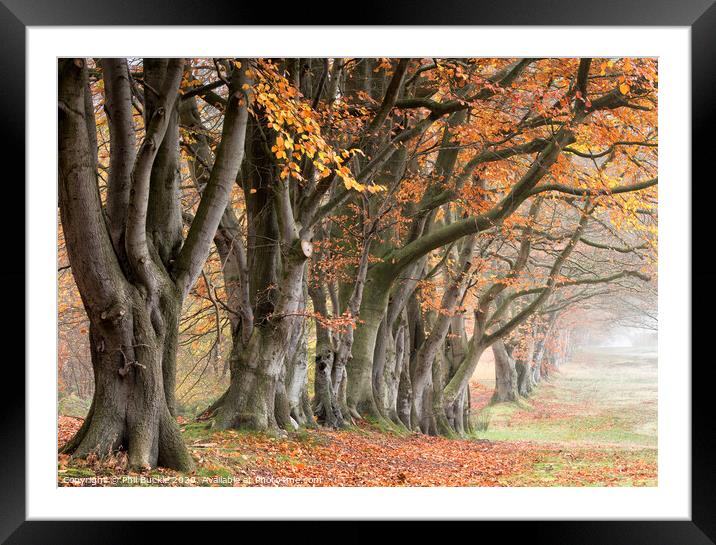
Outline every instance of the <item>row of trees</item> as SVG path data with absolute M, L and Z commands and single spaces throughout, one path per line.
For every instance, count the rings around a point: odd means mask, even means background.
M 222 322 L 229 324 L 228 389 L 203 415 L 219 428 L 282 429 L 319 425 L 341 427 L 363 417 L 425 433 L 453 436 L 470 432 L 469 382 L 482 353 L 492 347 L 496 361 L 496 401 L 528 395 L 543 375 L 570 352 L 570 316 L 586 302 L 620 297 L 633 301 L 650 301 L 656 250 L 657 75 L 655 59 L 332 59 L 61 59 L 58 68 L 60 214 L 64 247 L 89 321 L 88 335 L 95 386 L 91 409 L 81 429 L 64 450 L 77 456 L 126 448 L 132 467 L 164 466 L 187 471 L 193 465 L 176 425 L 176 357 L 182 321 L 201 315 L 216 322 L 216 351 L 222 346 Z M 314 398 L 309 397 L 308 346 L 315 341 Z M 315 338 L 309 339 L 310 321 L 315 322 Z

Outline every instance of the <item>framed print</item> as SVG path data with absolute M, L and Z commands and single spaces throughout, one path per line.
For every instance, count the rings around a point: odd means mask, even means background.
M 691 312 L 712 299 L 710 265 L 691 261 L 709 252 L 711 232 L 706 167 L 712 139 L 716 9 L 710 2 L 605 4 L 519 2 L 510 6 L 362 4 L 348 25 L 319 24 L 306 12 L 272 21 L 263 6 L 189 2 L 107 5 L 76 0 L 25 3 L 2 0 L 5 148 L 9 164 L 22 165 L 2 219 L 9 257 L 3 275 L 8 297 L 25 290 L 25 377 L 8 379 L 4 420 L 2 537 L 9 543 L 102 543 L 132 539 L 140 527 L 207 540 L 218 522 L 272 521 L 272 531 L 290 528 L 275 521 L 403 520 L 422 533 L 421 521 L 477 521 L 517 539 L 571 543 L 713 543 L 716 537 L 710 359 L 691 349 L 708 343 L 711 319 Z M 16 304 L 7 303 L 8 326 L 18 324 Z M 22 213 L 27 234 L 23 245 L 18 234 Z

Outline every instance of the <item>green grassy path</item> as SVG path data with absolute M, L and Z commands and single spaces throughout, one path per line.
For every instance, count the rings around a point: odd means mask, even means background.
M 546 381 L 542 381 L 531 397 L 516 403 L 501 403 L 476 409 L 475 418 L 488 428 L 476 434 L 478 438 L 494 441 L 518 442 L 525 441 L 550 448 L 560 446 L 560 456 L 554 456 L 545 451 L 545 456 L 535 461 L 532 474 L 515 475 L 509 482 L 513 485 L 548 485 L 567 471 L 577 477 L 608 470 L 613 473 L 622 464 L 657 467 L 657 354 L 641 348 L 594 348 L 576 353 L 570 362 Z M 639 484 L 656 485 L 655 479 L 641 480 Z M 630 477 L 624 474 L 621 485 L 630 485 Z M 594 484 L 601 484 L 598 478 Z
M 657 447 L 657 369 L 656 354 L 633 348 L 601 348 L 578 352 L 570 362 L 548 380 L 541 383 L 531 397 L 524 401 L 486 406 L 478 412 L 478 417 L 489 422 L 488 430 L 479 434 L 481 438 L 493 440 L 522 440 L 577 445 L 607 444 L 628 447 Z

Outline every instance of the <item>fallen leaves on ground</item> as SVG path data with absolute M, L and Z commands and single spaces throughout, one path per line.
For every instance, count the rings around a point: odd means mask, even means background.
M 283 438 L 233 431 L 211 431 L 202 424 L 193 423 L 182 425 L 189 449 L 197 463 L 196 473 L 188 477 L 162 468 L 146 474 L 143 482 L 139 473 L 131 473 L 122 468 L 120 459 L 102 460 L 60 460 L 60 485 L 78 486 L 119 484 L 106 477 L 126 476 L 128 484 L 191 486 L 519 486 L 655 485 L 656 460 L 645 461 L 639 450 L 581 448 L 565 449 L 527 441 L 490 441 L 470 439 L 451 439 L 414 434 L 400 435 L 382 432 L 366 424 L 347 430 L 336 431 L 321 429 L 300 431 Z M 61 438 L 70 433 L 70 428 L 79 428 L 80 420 L 61 418 Z
M 282 437 L 233 430 L 213 431 L 206 423 L 177 418 L 188 448 L 196 463 L 196 471 L 188 476 L 161 468 L 143 473 L 127 472 L 124 452 L 105 459 L 74 460 L 65 455 L 59 456 L 58 481 L 61 486 L 424 486 L 657 486 L 656 427 L 646 436 L 640 428 L 656 422 L 656 360 L 648 365 L 631 357 L 631 366 L 620 363 L 621 376 L 629 385 L 616 389 L 604 367 L 617 356 L 605 353 L 596 362 L 593 353 L 575 358 L 566 374 L 559 373 L 542 383 L 527 401 L 487 407 L 494 388 L 474 380 L 471 384 L 471 406 L 473 413 L 497 411 L 485 423 L 489 429 L 478 434 L 482 439 L 450 439 L 414 434 L 386 433 L 364 422 L 347 430 L 307 429 Z M 70 439 L 82 424 L 82 419 L 62 416 L 59 420 L 58 447 Z
M 58 448 L 65 444 L 67 442 L 74 436 L 81 426 L 84 419 L 60 415 L 58 421 Z

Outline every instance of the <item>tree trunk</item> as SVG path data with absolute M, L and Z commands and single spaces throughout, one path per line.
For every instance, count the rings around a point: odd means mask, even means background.
M 274 415 L 276 422 L 278 428 L 287 431 L 293 431 L 297 430 L 299 426 L 296 420 L 292 417 L 290 405 L 286 391 L 285 378 L 281 372 L 278 379 L 275 392 L 274 409 Z
M 397 400 L 400 377 L 399 359 L 406 349 L 405 345 L 398 348 L 398 343 L 403 341 L 400 331 L 408 327 L 408 317 L 405 311 L 407 307 L 415 298 L 415 292 L 418 278 L 422 276 L 426 260 L 421 259 L 406 271 L 406 278 L 393 285 L 385 315 L 377 334 L 374 352 L 373 367 L 373 391 L 381 412 L 398 425 L 403 425 L 397 414 Z
M 282 370 L 284 354 L 281 349 L 282 340 L 280 334 L 272 323 L 254 327 L 248 346 L 233 351 L 231 365 L 231 380 L 229 388 L 216 414 L 215 425 L 219 428 L 244 428 L 254 430 L 268 430 L 277 428 L 274 412 L 274 405 L 279 374 Z
M 90 346 L 95 378 L 95 390 L 90 411 L 81 429 L 62 451 L 80 457 L 87 457 L 91 452 L 103 457 L 121 448 L 127 451 L 129 467 L 136 469 L 162 466 L 182 471 L 191 471 L 193 462 L 184 444 L 179 428 L 168 407 L 162 372 L 162 359 L 169 349 L 165 345 L 167 336 L 176 337 L 176 330 L 170 335 L 155 331 L 145 302 L 139 293 L 135 292 L 127 303 L 112 314 L 105 313 L 103 317 L 90 316 Z M 177 313 L 178 294 L 169 313 Z M 165 299 L 167 307 L 173 303 Z
M 512 401 L 516 401 L 519 396 L 517 388 L 517 374 L 514 360 L 506 349 L 505 344 L 502 340 L 498 340 L 493 344 L 492 348 L 495 359 L 495 366 L 496 380 L 495 391 L 491 401 L 492 403 Z
M 299 426 L 310 426 L 314 424 L 312 410 L 306 411 L 305 401 L 308 397 L 308 362 L 307 357 L 308 339 L 307 322 L 303 317 L 296 320 L 295 337 L 290 344 L 287 361 L 287 394 L 291 416 Z
M 313 412 L 305 410 L 308 405 L 310 409 L 310 403 L 306 406 L 305 402 L 308 398 L 308 362 L 307 358 L 308 342 L 308 323 L 305 316 L 298 316 L 294 319 L 294 323 L 286 360 L 286 390 L 290 416 L 298 426 L 313 426 Z M 308 296 L 307 283 L 304 273 L 299 314 L 305 312 Z
M 193 462 L 182 440 L 179 428 L 170 411 L 173 393 L 165 388 L 165 367 L 173 369 L 182 293 L 162 268 L 153 261 L 141 260 L 143 280 L 140 288 L 128 281 L 124 269 L 129 265 L 123 253 L 115 249 L 99 195 L 96 167 L 95 120 L 89 97 L 86 66 L 82 59 L 64 59 L 59 62 L 58 95 L 58 156 L 60 213 L 71 267 L 90 323 L 90 343 L 95 382 L 95 390 L 90 411 L 83 425 L 62 451 L 82 458 L 93 452 L 103 457 L 121 447 L 127 450 L 129 467 L 144 468 L 160 465 L 183 471 L 192 470 Z M 115 163 L 115 170 L 109 179 L 112 185 L 113 211 L 121 216 L 124 207 L 136 214 L 131 192 L 128 205 L 124 194 L 130 187 L 119 188 L 127 179 L 119 180 L 118 164 L 128 167 L 124 162 Z M 183 62 L 171 60 L 173 78 L 162 85 L 163 108 L 173 104 Z M 141 149 L 142 168 L 132 173 L 132 183 L 146 187 L 153 157 L 145 142 Z M 148 129 L 151 141 L 161 143 L 166 123 L 156 115 Z M 110 104 L 114 130 L 130 121 Z
M 518 391 L 520 395 L 526 397 L 533 391 L 534 385 L 532 368 L 535 349 L 535 343 L 534 339 L 530 339 L 523 355 L 515 359 L 515 366 L 518 377 Z
M 515 368 L 517 375 L 518 392 L 520 396 L 527 397 L 532 392 L 533 386 L 531 379 L 532 377 L 532 371 L 526 360 L 522 359 L 517 359 L 515 362 Z
M 456 437 L 457 435 L 453 427 L 451 422 L 453 415 L 454 401 L 450 400 L 446 400 L 444 394 L 445 390 L 446 376 L 444 364 L 444 359 L 441 353 L 435 357 L 432 367 L 432 387 L 428 392 L 425 402 L 426 406 L 432 406 L 432 411 L 428 417 L 427 433 L 431 435 L 440 435 L 448 437 Z
M 343 376 L 345 372 L 341 369 L 334 371 L 337 355 L 333 345 L 333 338 L 331 333 L 317 318 L 315 322 L 316 332 L 316 350 L 315 361 L 313 413 L 316 417 L 319 423 L 331 428 L 340 428 L 346 424 L 340 397 L 341 393 L 340 385 L 345 383 Z M 322 286 L 311 286 L 309 291 L 315 311 L 321 316 L 328 316 L 326 294 Z
M 471 235 L 465 241 L 462 249 L 457 257 L 458 265 L 456 276 L 449 284 L 443 295 L 440 307 L 441 311 L 434 321 L 429 335 L 416 354 L 416 359 L 412 381 L 414 394 L 415 412 L 421 427 L 425 431 L 427 420 L 424 413 L 432 408 L 424 403 L 424 392 L 428 389 L 433 361 L 439 351 L 443 351 L 450 327 L 454 320 L 454 313 L 465 292 L 468 279 L 468 274 L 472 265 L 472 257 L 477 236 Z
M 473 433 L 474 429 L 472 423 L 472 416 L 471 395 L 469 383 L 465 390 L 465 398 L 463 406 L 464 411 L 464 415 L 465 433 L 469 434 Z
M 397 324 L 397 329 L 394 333 L 394 348 L 391 350 L 392 358 L 387 360 L 383 375 L 385 384 L 383 405 L 385 414 L 395 423 L 402 426 L 402 421 L 399 417 L 398 408 L 399 387 L 402 370 L 405 360 L 405 352 L 410 348 L 406 344 L 406 338 L 407 326 L 404 313 L 401 313 L 401 317 Z
M 395 341 L 392 329 L 388 324 L 387 311 L 380 324 L 376 334 L 376 338 L 372 361 L 372 386 L 375 399 L 381 413 L 387 415 L 388 408 L 386 386 L 386 368 L 394 367 L 395 357 Z
M 539 338 L 535 343 L 535 347 L 533 363 L 532 368 L 532 380 L 536 386 L 541 380 L 542 376 L 541 377 L 542 364 L 545 353 L 545 342 L 544 338 Z
M 400 375 L 397 396 L 396 407 L 398 418 L 408 429 L 412 429 L 411 411 L 412 413 L 412 386 L 410 378 L 410 354 L 412 343 L 409 324 L 403 331 L 404 338 L 403 343 L 404 347 L 402 361 L 400 365 Z
M 373 271 L 368 277 L 360 311 L 360 316 L 361 323 L 356 327 L 352 350 L 352 359 L 346 367 L 348 380 L 347 385 L 347 404 L 352 416 L 358 418 L 369 417 L 375 419 L 382 418 L 375 400 L 373 390 L 373 360 L 378 331 L 388 305 L 388 294 L 391 282 L 384 278 L 377 272 Z
M 468 350 L 464 357 L 450 377 L 444 389 L 443 395 L 445 407 L 450 406 L 467 387 L 483 352 L 487 348 L 481 341 L 481 336 L 476 330 L 469 344 Z M 476 339 L 475 335 L 480 337 Z
M 304 320 L 300 313 L 304 299 L 303 284 L 307 256 L 301 251 L 299 241 L 294 241 L 284 256 L 283 270 L 277 289 L 278 296 L 272 312 L 254 326 L 248 344 L 240 346 L 232 359 L 232 369 L 230 385 L 225 398 L 215 417 L 215 425 L 219 428 L 242 428 L 260 431 L 274 429 L 279 427 L 291 429 L 290 410 L 284 384 L 279 384 L 285 372 L 286 359 L 296 319 Z M 277 390 L 281 403 L 278 423 L 275 415 Z
M 396 424 L 403 425 L 398 417 L 397 406 L 398 392 L 405 347 L 403 333 L 406 326 L 401 318 L 393 327 L 387 325 L 387 314 L 379 328 L 375 347 L 373 365 L 373 389 L 380 412 Z

